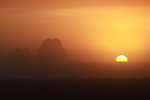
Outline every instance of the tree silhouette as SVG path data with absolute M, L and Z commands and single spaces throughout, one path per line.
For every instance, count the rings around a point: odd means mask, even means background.
M 29 61 L 31 56 L 30 51 L 26 48 L 27 49 L 17 48 L 14 52 L 10 53 L 9 58 L 10 61 L 18 63 L 23 63 L 24 62 L 25 63 Z
M 42 44 L 40 48 L 37 52 L 37 56 L 38 60 L 43 61 L 48 63 L 49 62 L 60 62 L 64 60 L 66 56 L 66 52 L 63 47 L 60 40 L 58 39 L 46 39 Z

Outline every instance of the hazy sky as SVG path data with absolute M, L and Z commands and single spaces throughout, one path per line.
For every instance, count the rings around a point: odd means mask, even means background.
M 137 61 L 142 60 L 149 61 L 150 39 L 150 23 L 150 0 L 1 0 L 0 3 L 0 48 L 7 49 L 14 49 L 18 47 L 25 47 L 29 48 L 34 51 L 41 45 L 42 41 L 48 38 L 59 38 L 62 42 L 64 46 L 70 54 L 75 55 L 79 57 L 89 58 L 90 55 L 90 59 L 100 61 L 115 61 L 115 57 L 121 54 L 126 55 L 129 59 L 129 61 Z
M 67 7 L 85 6 L 97 6 L 95 5 L 104 6 L 148 6 L 150 5 L 150 1 L 148 0 L 1 0 L 0 3 L 1 8 L 6 7 L 31 7 L 35 6 L 33 7 L 41 6 L 54 8 Z

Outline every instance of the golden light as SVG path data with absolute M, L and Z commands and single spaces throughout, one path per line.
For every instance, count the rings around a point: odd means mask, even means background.
M 90 54 L 89 53 L 93 56 L 92 60 L 104 61 L 109 62 L 115 62 L 114 58 L 115 58 L 117 54 L 124 53 L 129 55 L 131 63 L 133 61 L 141 60 L 140 56 L 135 58 L 133 55 L 142 55 L 144 49 L 145 51 L 149 42 L 148 38 L 149 28 L 148 26 L 150 21 L 149 18 L 149 13 L 144 9 L 146 8 L 128 7 L 84 7 L 82 8 L 78 7 L 80 8 L 64 9 L 54 10 L 48 14 L 52 16 L 62 16 L 62 22 L 57 22 L 61 25 L 61 31 L 62 31 L 66 34 L 61 38 L 69 39 L 67 40 L 71 42 L 66 42 L 66 46 L 74 48 L 75 47 L 71 44 L 73 43 L 80 47 L 84 48 L 83 50 L 82 48 L 81 54 L 85 52 L 85 47 L 89 51 L 88 55 Z M 120 61 L 116 58 L 116 62 L 126 62 L 128 61 L 127 57 L 125 61 Z M 76 32 L 74 28 L 77 28 L 77 31 L 83 34 L 77 35 Z M 77 43 L 76 41 L 77 37 L 79 39 Z M 68 35 L 70 35 L 71 38 L 68 38 Z M 83 37 L 85 41 L 83 43 Z M 74 49 L 72 51 L 77 52 Z M 112 58 L 110 56 L 111 54 Z
M 133 11 L 130 11 L 129 8 L 123 8 L 121 9 L 115 9 L 111 11 L 112 10 L 106 9 L 105 13 L 103 10 L 100 12 L 103 12 L 103 16 L 108 16 L 109 14 L 109 17 L 102 17 L 100 18 L 97 14 L 97 17 L 95 13 L 93 20 L 92 18 L 88 18 L 88 21 L 90 21 L 90 27 L 88 27 L 89 31 L 87 33 L 89 32 L 90 35 L 89 36 L 87 35 L 85 36 L 89 37 L 89 40 L 92 46 L 95 46 L 95 48 L 101 50 L 101 52 L 102 52 L 107 55 L 108 54 L 114 56 L 119 53 L 123 52 L 130 55 L 131 54 L 137 54 L 140 52 L 142 52 L 142 50 L 144 47 L 145 46 L 144 41 L 146 35 L 143 35 L 143 30 L 148 30 L 143 26 L 147 26 L 145 21 L 142 19 L 142 15 L 137 17 L 136 15 L 140 12 L 133 12 L 135 11 L 133 10 L 137 8 L 131 8 Z M 114 59 L 112 60 L 108 60 L 110 61 L 114 61 Z M 90 33 L 94 33 L 94 35 L 92 34 Z M 94 37 L 93 39 L 90 37 Z M 90 36 L 91 34 L 93 36 Z M 87 25 L 89 25 L 88 23 Z M 112 12 L 114 13 L 111 13 Z M 101 46 L 98 46 L 99 45 Z
M 116 62 L 128 62 L 128 58 L 126 56 L 122 55 L 121 55 L 116 58 Z

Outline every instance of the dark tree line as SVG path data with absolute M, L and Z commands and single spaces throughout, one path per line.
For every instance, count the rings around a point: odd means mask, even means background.
M 45 76 L 43 77 L 58 75 L 65 72 L 64 71 L 64 70 L 68 69 L 64 67 L 66 66 L 65 63 L 67 54 L 63 47 L 63 46 L 60 40 L 58 39 L 46 39 L 42 44 L 38 50 L 37 51 L 35 55 L 32 55 L 28 48 L 24 48 L 26 49 L 20 48 L 18 48 L 9 54 L 4 56 L 5 55 L 0 55 L 0 78 L 3 77 L 8 77 L 6 76 L 13 77 L 22 77 L 20 76 L 31 77 L 36 76 L 40 77 Z
M 15 77 L 19 78 L 17 77 L 24 78 L 22 77 L 29 78 L 41 78 L 58 77 L 65 77 L 87 75 L 88 74 L 88 70 L 86 70 L 81 66 L 86 66 L 88 65 L 84 65 L 72 62 L 73 61 L 67 61 L 67 53 L 63 47 L 63 46 L 60 40 L 58 39 L 46 39 L 41 45 L 37 51 L 35 55 L 32 55 L 29 49 L 25 48 L 26 49 L 20 48 L 18 48 L 6 56 L 0 56 L 0 78 Z
M 58 39 L 47 39 L 44 41 L 43 42 L 41 46 L 37 51 L 36 56 L 35 54 L 35 58 L 34 60 L 39 62 L 46 63 L 62 62 L 65 60 L 67 52 L 66 54 L 66 51 L 64 49 L 62 44 L 60 40 Z M 21 48 L 17 48 L 16 50 L 10 53 L 8 57 L 9 61 L 9 62 L 20 63 L 26 63 L 30 61 L 31 61 L 32 56 L 29 50 L 30 49 L 24 48 L 26 49 Z

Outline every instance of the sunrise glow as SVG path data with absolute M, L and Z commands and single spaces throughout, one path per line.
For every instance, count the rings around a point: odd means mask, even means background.
M 122 55 L 121 55 L 116 58 L 116 62 L 128 62 L 128 58 L 126 56 Z

